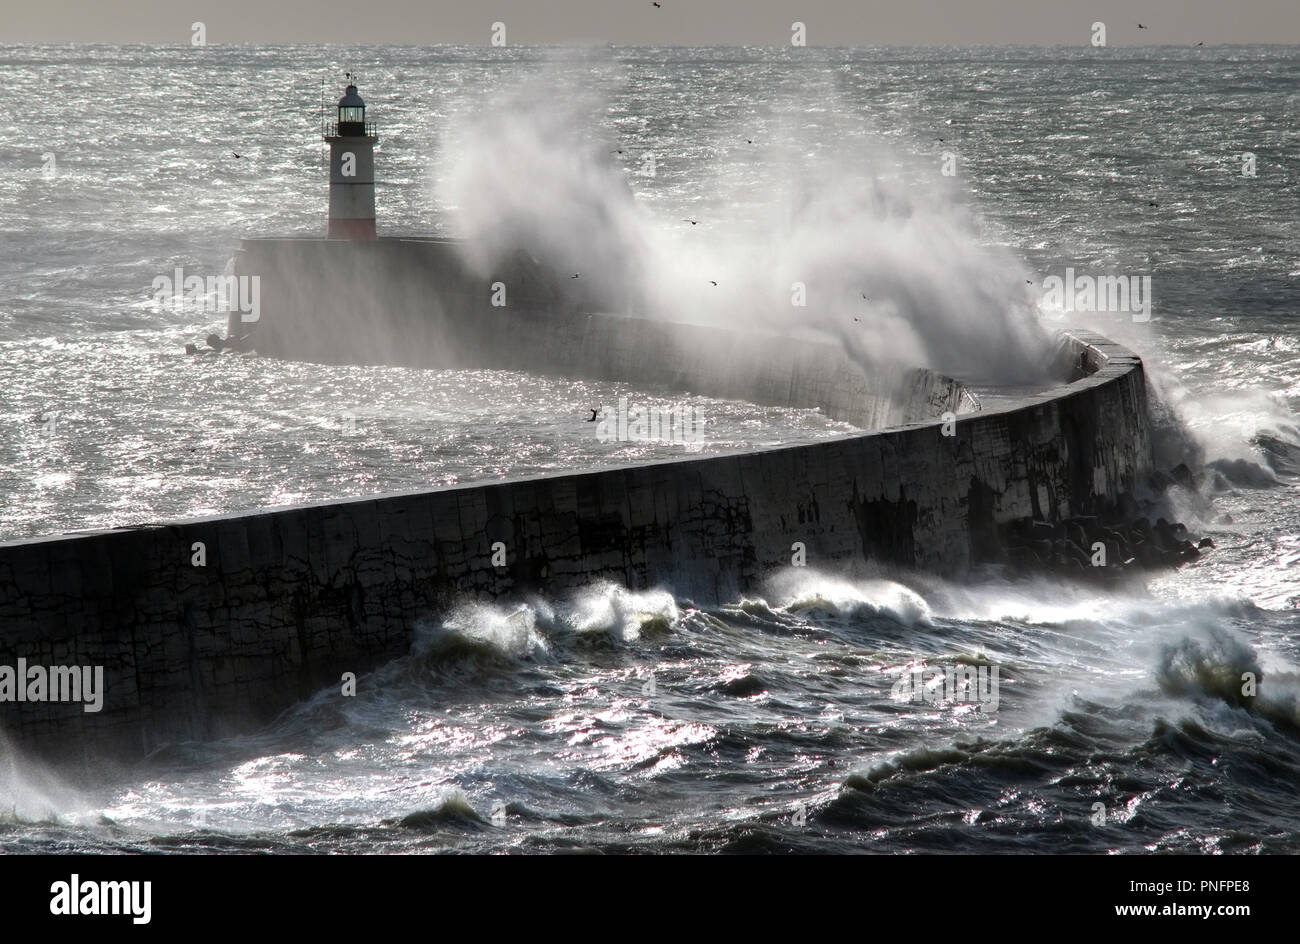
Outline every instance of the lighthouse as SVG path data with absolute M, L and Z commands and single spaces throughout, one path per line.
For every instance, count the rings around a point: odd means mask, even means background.
M 374 146 L 378 139 L 374 123 L 365 120 L 365 104 L 349 77 L 349 83 L 338 103 L 337 120 L 325 130 L 324 139 L 330 146 L 330 173 L 328 237 L 356 240 L 376 240 L 374 176 Z

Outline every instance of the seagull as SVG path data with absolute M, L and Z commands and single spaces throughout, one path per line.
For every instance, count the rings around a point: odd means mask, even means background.
M 699 220 L 687 219 L 683 219 L 684 222 L 688 222 L 692 225 L 698 225 Z
M 715 287 L 718 285 L 718 281 L 710 280 L 711 285 Z
M 592 414 L 590 418 L 587 422 L 595 422 L 599 411 L 596 409 L 588 408 Z

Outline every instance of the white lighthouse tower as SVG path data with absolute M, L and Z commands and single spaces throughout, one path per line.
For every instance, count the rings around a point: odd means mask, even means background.
M 324 140 L 330 145 L 330 172 L 329 213 L 327 237 L 357 240 L 376 240 L 374 165 L 374 146 L 378 139 L 374 123 L 365 120 L 365 105 L 349 75 L 349 82 L 338 104 L 337 121 L 325 128 Z

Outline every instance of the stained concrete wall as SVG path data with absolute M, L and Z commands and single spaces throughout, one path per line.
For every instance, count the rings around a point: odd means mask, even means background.
M 1149 470 L 1149 432 L 1143 373 L 1137 357 L 1099 337 L 1073 334 L 1064 341 L 1062 363 L 1074 365 L 1078 379 L 1044 393 L 960 417 L 950 438 L 936 421 L 797 446 L 378 497 L 187 521 L 170 525 L 0 544 L 0 664 L 103 664 L 107 691 L 102 712 L 87 715 L 79 705 L 0 703 L 0 725 L 22 745 L 80 756 L 137 756 L 168 742 L 244 731 L 349 671 L 360 673 L 408 650 L 413 625 L 465 599 L 507 598 L 534 591 L 556 596 L 604 578 L 636 589 L 661 585 L 702 602 L 735 599 L 790 562 L 793 542 L 805 543 L 810 566 L 851 569 L 868 561 L 913 566 L 955 576 L 994 552 L 1000 525 L 1023 518 L 1050 520 L 1102 511 L 1142 483 Z M 497 540 L 508 547 L 508 567 L 493 568 L 489 548 Z M 193 543 L 206 544 L 207 567 L 191 566 Z

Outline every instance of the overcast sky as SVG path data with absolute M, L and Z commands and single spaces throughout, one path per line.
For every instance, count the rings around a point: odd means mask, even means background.
M 333 43 L 488 43 L 493 21 L 504 22 L 508 44 L 588 43 L 705 45 L 720 44 L 788 45 L 793 21 L 806 23 L 808 45 L 933 44 L 1086 44 L 1094 21 L 1106 23 L 1108 45 L 1254 43 L 1300 44 L 1300 0 L 874 0 L 660 0 L 660 9 L 647 0 L 242 0 L 6 0 L 0 14 L 0 42 L 136 42 L 189 44 L 193 21 L 205 23 L 208 43 L 326 42 Z

